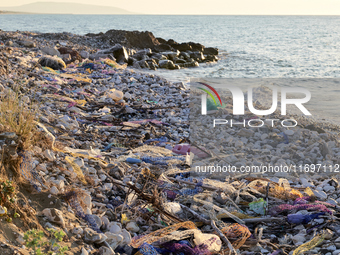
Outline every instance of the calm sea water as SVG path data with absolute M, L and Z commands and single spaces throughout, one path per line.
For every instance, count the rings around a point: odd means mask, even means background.
M 138 30 L 147 30 L 153 32 L 155 36 L 167 39 L 173 39 L 179 42 L 193 41 L 201 43 L 206 46 L 216 47 L 220 48 L 220 62 L 213 64 L 207 64 L 197 68 L 172 71 L 159 70 L 155 72 L 170 79 L 188 81 L 190 77 L 236 78 L 241 77 L 252 78 L 256 77 L 287 78 L 297 77 L 302 78 L 340 78 L 340 16 L 168 16 L 146 15 L 13 15 L 0 15 L 0 30 L 20 30 L 42 32 L 69 32 L 77 34 L 85 34 L 91 32 L 105 32 L 111 29 Z M 339 101 L 340 88 L 337 82 L 332 85 L 328 83 L 327 88 L 311 83 L 309 88 L 314 91 L 319 91 L 325 102 Z M 330 112 L 324 115 L 331 116 Z M 319 106 L 322 108 L 322 101 Z

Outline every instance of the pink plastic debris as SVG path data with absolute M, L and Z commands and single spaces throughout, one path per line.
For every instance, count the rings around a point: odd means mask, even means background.
M 208 154 L 199 149 L 195 147 L 191 147 L 190 144 L 178 144 L 172 149 L 172 153 L 173 152 L 177 154 L 186 155 L 190 153 L 191 152 L 196 156 L 201 157 L 199 158 L 204 158 L 209 156 Z M 204 148 L 203 148 L 204 150 L 206 149 Z
M 172 149 L 172 153 L 173 152 L 177 154 L 186 155 L 188 153 L 190 153 L 190 145 L 188 144 L 178 144 Z

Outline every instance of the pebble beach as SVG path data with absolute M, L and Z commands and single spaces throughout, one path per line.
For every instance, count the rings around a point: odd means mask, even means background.
M 218 61 L 218 49 L 204 46 L 197 42 L 180 43 L 155 37 L 149 32 L 111 30 L 105 33 L 81 35 L 66 33 L 0 32 L 0 76 L 1 114 L 9 117 L 0 119 L 0 145 L 3 152 L 2 169 L 2 182 L 6 179 L 12 182 L 16 191 L 15 200 L 1 203 L 0 254 L 30 254 L 31 250 L 24 237 L 28 230 L 37 229 L 48 235 L 47 229 L 61 230 L 66 234 L 59 243 L 69 248 L 63 254 L 144 254 L 266 254 L 322 254 L 333 255 L 340 254 L 339 185 L 336 169 L 340 164 L 340 130 L 338 125 L 300 118 L 298 126 L 293 129 L 280 126 L 266 126 L 254 129 L 240 126 L 234 129 L 216 128 L 211 139 L 206 131 L 211 129 L 212 115 L 200 116 L 198 97 L 193 97 L 188 86 L 182 82 L 174 82 L 148 72 L 146 70 L 195 68 L 200 65 Z M 237 172 L 233 173 L 197 172 L 195 166 L 216 164 L 234 166 L 239 170 L 243 166 L 312 166 L 326 166 L 327 171 L 309 172 L 303 171 L 270 173 Z M 232 100 L 225 95 L 223 108 L 217 109 L 212 113 L 222 119 L 231 119 Z M 10 118 L 19 125 L 23 111 L 30 120 L 31 136 L 20 131 L 27 129 L 28 124 L 21 129 L 14 129 L 9 123 Z M 279 114 L 275 113 L 269 118 L 280 119 Z M 251 119 L 254 115 L 247 113 L 246 118 Z M 329 166 L 333 166 L 333 172 L 329 172 Z

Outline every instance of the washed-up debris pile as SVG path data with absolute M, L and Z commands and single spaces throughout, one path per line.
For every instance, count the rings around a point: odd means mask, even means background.
M 255 174 L 239 175 L 207 175 L 194 173 L 191 168 L 193 158 L 200 161 L 208 161 L 219 157 L 213 147 L 191 146 L 189 139 L 189 89 L 182 83 L 174 83 L 150 74 L 143 74 L 109 58 L 90 59 L 78 50 L 82 47 L 68 40 L 65 45 L 80 53 L 69 52 L 70 59 L 67 63 L 55 54 L 49 54 L 38 45 L 47 44 L 40 36 L 36 41 L 23 33 L 16 32 L 16 38 L 0 37 L 4 45 L 0 46 L 1 76 L 0 92 L 3 99 L 10 94 L 17 94 L 24 106 L 36 109 L 34 126 L 40 136 L 29 146 L 23 146 L 19 135 L 1 126 L 0 143 L 9 162 L 16 160 L 21 161 L 17 166 L 24 183 L 19 189 L 24 190 L 28 199 L 26 204 L 37 209 L 33 217 L 39 216 L 39 223 L 45 228 L 62 228 L 67 234 L 65 241 L 71 247 L 65 254 L 246 254 L 340 254 L 340 225 L 338 221 L 340 196 L 338 178 L 316 174 L 311 178 L 300 176 L 260 176 Z M 227 159 L 232 165 L 243 158 L 251 161 L 267 158 L 259 150 L 247 151 L 247 142 L 254 144 L 258 140 L 265 141 L 269 152 L 274 153 L 274 147 L 284 147 L 287 153 L 292 150 L 300 157 L 297 144 L 310 144 L 308 151 L 335 164 L 339 157 L 339 131 L 323 129 L 323 133 L 301 128 L 293 133 L 285 133 L 290 142 L 284 143 L 285 138 L 277 135 L 285 130 L 275 130 L 275 134 L 265 136 L 241 127 L 225 138 L 225 148 L 231 156 Z M 18 239 L 6 241 L 9 248 L 19 251 L 25 243 Z M 237 152 L 234 148 L 242 149 L 249 156 L 232 156 Z M 315 141 L 299 140 L 300 131 Z M 314 144 L 319 138 L 324 139 L 323 146 Z M 23 229 L 12 230 L 17 235 L 22 235 Z

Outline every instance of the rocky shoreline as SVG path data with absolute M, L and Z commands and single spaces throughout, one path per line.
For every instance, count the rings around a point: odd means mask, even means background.
M 84 59 L 97 60 L 101 58 L 109 58 L 120 63 L 125 63 L 137 69 L 144 68 L 154 70 L 161 68 L 174 70 L 175 69 L 194 67 L 198 67 L 200 63 L 218 62 L 218 48 L 206 47 L 201 44 L 192 42 L 184 43 L 178 43 L 171 39 L 167 41 L 161 38 L 156 38 L 151 32 L 147 32 L 116 30 L 110 30 L 105 33 L 93 34 L 87 34 L 83 36 L 66 33 L 36 33 L 26 32 L 17 34 L 14 32 L 1 32 L 3 42 L 8 46 L 17 46 L 21 45 L 30 48 L 40 48 L 44 54 L 60 57 L 66 64 Z M 69 47 L 66 42 L 72 42 L 76 48 Z M 47 44 L 45 39 L 48 40 Z
M 29 254 L 29 248 L 24 238 L 29 229 L 39 229 L 46 232 L 50 228 L 67 233 L 59 243 L 70 248 L 65 254 L 97 255 L 102 254 L 206 254 L 301 254 L 301 250 L 306 249 L 312 254 L 336 255 L 340 253 L 340 226 L 339 221 L 340 185 L 336 176 L 313 175 L 313 179 L 307 176 L 281 175 L 274 176 L 251 174 L 235 176 L 223 174 L 211 176 L 195 174 L 190 168 L 192 157 L 188 156 L 190 125 L 190 90 L 182 82 L 172 82 L 151 74 L 140 73 L 136 67 L 156 67 L 166 62 L 167 68 L 182 64 L 217 55 L 217 50 L 193 43 L 180 44 L 156 38 L 147 33 L 111 30 L 104 34 L 80 36 L 67 33 L 43 34 L 28 32 L 0 32 L 0 85 L 1 105 L 0 145 L 2 150 L 1 181 L 10 180 L 15 187 L 16 196 L 13 202 L 5 201 L 0 203 L 0 254 Z M 217 141 L 204 140 L 209 158 L 203 159 L 202 151 L 190 150 L 197 161 L 214 161 L 221 151 L 228 155 L 218 163 L 257 165 L 263 163 L 280 164 L 288 159 L 297 164 L 313 163 L 338 164 L 340 156 L 339 145 L 339 129 L 305 121 L 293 133 L 281 128 L 268 128 L 254 131 L 244 127 L 226 131 L 222 129 L 216 130 Z M 194 122 L 198 135 L 208 130 L 207 117 Z M 232 101 L 225 97 L 226 107 L 216 111 L 222 118 L 227 116 Z M 29 126 L 35 132 L 24 133 Z M 186 53 L 191 60 L 183 58 Z

